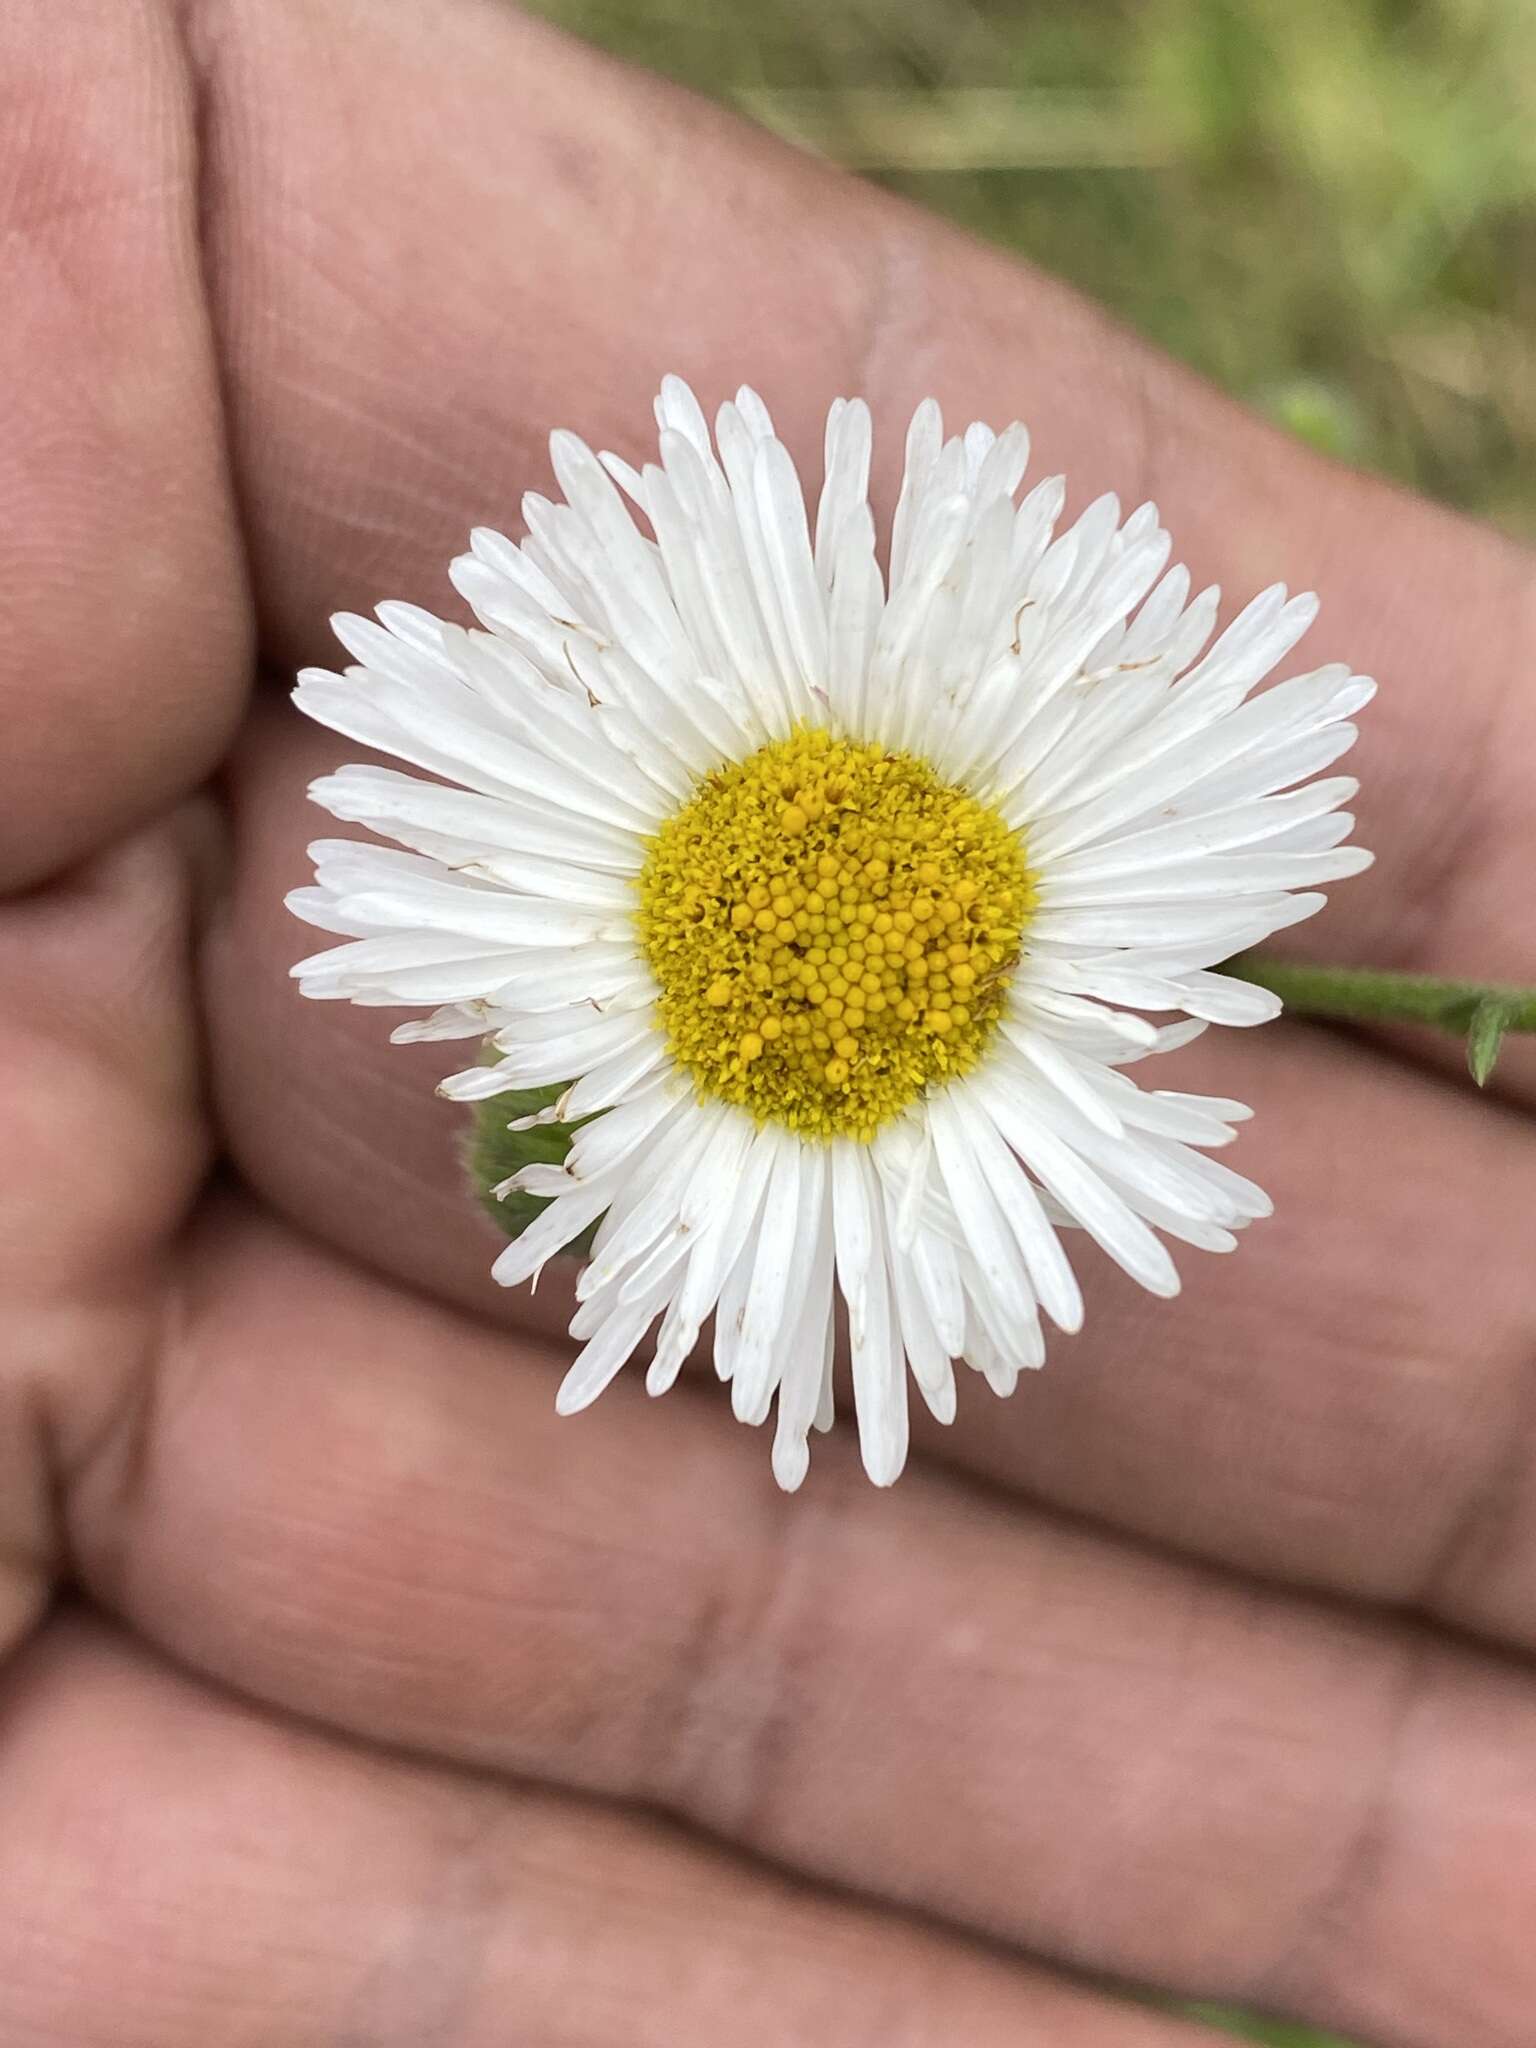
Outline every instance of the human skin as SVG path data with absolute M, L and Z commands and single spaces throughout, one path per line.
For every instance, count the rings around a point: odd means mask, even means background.
M 1237 1155 L 1278 1204 L 1229 1262 L 1188 1256 L 1181 1300 L 1152 1303 L 1095 1263 L 1087 1329 L 1003 1405 L 975 1385 L 892 1493 L 869 1489 L 841 1426 L 792 1500 L 706 1377 L 650 1404 L 631 1374 L 578 1421 L 553 1416 L 569 1278 L 509 1297 L 486 1277 L 497 1240 L 461 1188 L 439 1047 L 389 1048 L 389 1014 L 301 1002 L 285 971 L 309 943 L 280 900 L 305 875 L 306 780 L 354 751 L 286 706 L 293 668 L 337 659 L 325 617 L 390 595 L 450 607 L 445 565 L 473 523 L 512 524 L 555 422 L 637 459 L 658 374 L 678 370 L 712 403 L 750 380 L 813 471 L 828 397 L 861 390 L 876 409 L 878 486 L 887 505 L 906 412 L 931 390 L 953 421 L 1023 417 L 1075 496 L 1155 494 L 1192 569 L 1240 599 L 1279 575 L 1324 597 L 1312 660 L 1343 655 L 1384 682 L 1354 760 L 1375 868 L 1286 950 L 1428 971 L 1536 979 L 1536 606 L 1531 559 L 1494 535 L 1311 458 L 1127 337 L 1058 285 L 486 0 L 15 0 L 0 16 L 0 191 L 8 251 L 0 346 L 0 705 L 0 2048 L 657 2047 L 697 2043 L 1178 2048 L 1200 2032 L 1092 1988 L 1110 1978 L 1284 2008 L 1401 2048 L 1528 2048 L 1536 2002 L 1536 1143 L 1536 1061 L 1514 1044 L 1480 1099 L 1448 1047 L 1292 1026 L 1209 1035 L 1163 1072 L 1256 1105 Z

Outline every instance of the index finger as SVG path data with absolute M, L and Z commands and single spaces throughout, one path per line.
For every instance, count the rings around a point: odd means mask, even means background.
M 862 391 L 878 415 L 876 492 L 889 500 L 904 417 L 930 391 L 954 419 L 1027 420 L 1041 471 L 1066 470 L 1074 495 L 1155 496 L 1199 582 L 1218 579 L 1239 602 L 1276 578 L 1323 593 L 1325 644 L 1384 681 L 1361 751 L 1365 837 L 1382 855 L 1375 876 L 1351 888 L 1326 926 L 1332 948 L 1426 971 L 1536 974 L 1528 790 L 1536 759 L 1536 698 L 1520 684 L 1536 611 L 1530 558 L 1490 533 L 1319 461 L 1124 334 L 1072 293 L 899 203 L 792 152 L 660 81 L 633 73 L 531 20 L 463 4 L 438 9 L 428 45 L 412 12 L 339 0 L 226 3 L 207 49 L 214 112 L 211 227 L 237 453 L 271 657 L 283 667 L 331 657 L 325 614 L 397 595 L 436 605 L 447 598 L 446 565 L 471 523 L 511 524 L 521 488 L 544 485 L 546 429 L 564 423 L 629 457 L 641 452 L 659 373 L 677 370 L 713 401 L 747 381 L 763 391 L 797 455 L 813 456 L 829 396 Z

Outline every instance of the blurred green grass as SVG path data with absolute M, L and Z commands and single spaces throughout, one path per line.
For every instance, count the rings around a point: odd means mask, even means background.
M 1536 537 L 1536 13 L 1530 0 L 1032 0 L 572 0 L 532 0 L 538 10 L 619 52 L 726 99 L 1074 281 L 1154 340 L 1312 443 L 1527 536 Z
M 1262 2044 L 1262 2048 L 1349 2048 L 1349 2044 L 1306 2027 L 1248 2017 L 1223 2008 L 1195 2007 L 1188 2016 L 1203 2020 L 1212 2027 L 1246 2042 Z
M 723 99 L 1075 282 L 1160 345 L 1315 445 L 1531 538 L 1536 538 L 1536 15 L 1530 0 L 1031 0 L 580 0 L 531 0 L 537 10 L 611 49 Z M 1270 2048 L 1343 2048 L 1313 2031 L 1202 2006 L 1192 2016 Z

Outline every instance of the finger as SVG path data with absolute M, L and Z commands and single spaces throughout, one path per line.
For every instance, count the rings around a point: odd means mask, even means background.
M 79 1470 L 136 1395 L 135 1384 L 165 1313 L 164 1247 L 180 1226 L 207 1161 L 190 956 L 192 897 L 213 853 L 206 810 L 193 803 L 33 894 L 0 904 L 0 1304 L 0 1655 L 41 1614 L 59 1557 L 58 1492 L 63 1473 Z
M 0 385 L 6 417 L 0 440 L 0 518 L 6 529 L 5 569 L 0 572 L 0 699 L 5 705 L 5 739 L 0 751 L 0 891 L 25 886 L 113 837 L 204 777 L 229 733 L 244 682 L 247 619 L 237 533 L 225 468 L 217 381 L 197 258 L 193 98 L 168 10 L 88 0 L 65 11 L 24 0 L 0 20 L 0 222 L 6 253 L 6 318 L 0 326 Z
M 660 82 L 633 73 L 510 11 L 457 4 L 438 9 L 428 38 L 412 14 L 347 0 L 226 1 L 205 44 L 213 113 L 212 230 L 237 453 L 271 654 L 282 665 L 335 658 L 324 615 L 391 595 L 450 605 L 445 567 L 471 523 L 515 524 L 521 490 L 548 485 L 544 432 L 564 422 L 633 459 L 650 442 L 650 396 L 663 369 L 682 371 L 712 404 L 745 379 L 762 387 L 795 451 L 815 467 L 827 400 L 860 389 L 878 413 L 878 494 L 888 504 L 907 411 L 932 391 L 953 419 L 1026 417 L 1036 433 L 1040 474 L 1064 468 L 1079 503 L 1105 489 L 1156 497 L 1199 581 L 1220 579 L 1238 602 L 1277 578 L 1323 593 L 1326 623 L 1307 645 L 1378 674 L 1385 686 L 1360 748 L 1363 836 L 1382 856 L 1375 874 L 1343 891 L 1319 942 L 1337 954 L 1449 973 L 1536 980 L 1536 913 L 1527 879 L 1536 861 L 1536 696 L 1522 685 L 1536 622 L 1536 579 L 1529 556 L 1481 529 L 1321 463 L 1128 338 L 1071 294 L 890 199 L 808 161 Z M 1536 1055 L 1513 1046 L 1502 1077 L 1531 1093 Z
M 1525 1910 L 1536 1869 L 1536 1691 L 1528 1673 L 1423 1636 L 1236 1582 L 977 1497 L 920 1472 L 890 1495 L 866 1489 L 848 1452 L 832 1446 L 818 1491 L 790 1505 L 775 1494 L 756 1445 L 707 1400 L 681 1388 L 668 1415 L 624 1389 L 568 1429 L 548 1411 L 555 1360 L 339 1268 L 282 1232 L 229 1215 L 189 1250 L 187 1313 L 154 1395 L 157 1424 L 134 1461 L 104 1455 L 74 1498 L 74 1544 L 95 1590 L 176 1655 L 280 1704 L 419 1751 L 666 1808 L 789 1866 L 1102 1971 L 1275 2004 L 1412 2048 L 1515 2048 L 1536 1996 Z
M 953 1429 L 916 1425 L 926 1450 L 1080 1513 L 1242 1567 L 1378 1601 L 1420 1602 L 1462 1625 L 1526 1644 L 1536 1642 L 1536 1494 L 1527 1481 L 1525 1417 L 1536 1389 L 1536 1308 L 1526 1258 L 1536 1167 L 1525 1122 L 1313 1031 L 1210 1034 L 1158 1079 L 1248 1100 L 1258 1112 L 1226 1157 L 1271 1193 L 1277 1213 L 1250 1230 L 1231 1259 L 1183 1253 L 1184 1294 L 1174 1304 L 1146 1297 L 1090 1247 L 1073 1246 L 1091 1309 L 1081 1336 L 1052 1335 L 1048 1364 L 1001 1405 L 967 1373 Z M 500 1242 L 470 1199 L 459 1157 L 465 1114 L 433 1097 L 445 1048 L 387 1046 L 388 1015 L 332 1003 L 294 1007 L 282 974 L 291 947 L 280 899 L 303 875 L 303 787 L 326 742 L 275 707 L 248 730 L 232 780 L 237 876 L 206 964 L 223 1128 L 246 1176 L 279 1208 L 347 1252 L 483 1315 L 557 1332 L 570 1317 L 569 1289 L 551 1272 L 535 1297 L 496 1289 L 487 1274 Z
M 662 1823 L 398 1760 L 268 1716 L 174 1674 L 136 1646 L 92 1624 L 63 1623 L 32 1649 L 0 1690 L 0 1778 L 8 1821 L 0 1861 L 0 2032 L 33 2048 L 178 2048 L 277 2040 L 286 2048 L 378 2048 L 437 2039 L 467 2048 L 558 2039 L 567 2048 L 652 2048 L 727 2038 L 748 2048 L 788 2048 L 812 2039 L 924 2048 L 961 2040 L 992 2048 L 1195 2048 L 1204 2034 L 1077 1989 L 906 1921 L 814 1893 L 703 1847 Z

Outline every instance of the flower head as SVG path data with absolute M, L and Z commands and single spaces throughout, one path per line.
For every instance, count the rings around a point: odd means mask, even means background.
M 596 1225 L 571 1334 L 585 1341 L 558 1395 L 565 1412 L 593 1401 L 655 1327 L 648 1388 L 668 1388 L 713 1315 L 715 1364 L 741 1419 L 760 1424 L 777 1403 L 773 1469 L 786 1488 L 805 1476 L 809 1429 L 831 1424 L 834 1330 L 844 1304 L 863 1461 L 877 1483 L 895 1479 L 907 1453 L 907 1375 L 941 1421 L 954 1415 L 956 1360 L 1005 1393 L 1045 1356 L 1041 1318 L 1077 1330 L 1083 1301 L 1059 1233 L 1078 1227 L 1147 1289 L 1172 1296 L 1180 1282 L 1163 1238 L 1225 1252 L 1267 1198 L 1206 1153 L 1230 1141 L 1243 1104 L 1142 1088 L 1123 1070 L 1216 1024 L 1263 1023 L 1278 1003 L 1213 966 L 1323 906 L 1317 885 L 1359 871 L 1370 855 L 1348 846 L 1350 779 L 1311 780 L 1346 751 L 1373 684 L 1336 665 L 1254 692 L 1314 619 L 1315 600 L 1266 590 L 1213 642 L 1218 593 L 1192 594 L 1150 504 L 1127 518 L 1104 496 L 1059 537 L 1060 478 L 1019 496 L 1029 445 L 1022 426 L 946 439 L 931 400 L 914 415 L 884 576 L 867 496 L 871 420 L 861 401 L 834 403 L 813 530 L 793 464 L 757 395 L 743 389 L 710 429 L 690 389 L 668 378 L 656 405 L 661 459 L 641 472 L 560 432 L 550 445 L 564 504 L 528 496 L 522 545 L 481 529 L 452 575 L 481 624 L 468 630 L 401 603 L 333 622 L 357 666 L 302 675 L 296 701 L 317 719 L 428 774 L 348 766 L 313 785 L 318 803 L 398 844 L 322 840 L 295 912 L 348 940 L 295 968 L 306 995 L 438 1007 L 395 1038 L 483 1037 L 489 1058 L 442 1084 L 455 1100 L 558 1086 L 544 1120 L 579 1124 L 563 1164 L 529 1164 L 508 1185 L 548 1203 L 493 1267 L 511 1285 Z

